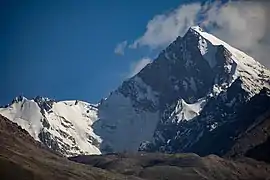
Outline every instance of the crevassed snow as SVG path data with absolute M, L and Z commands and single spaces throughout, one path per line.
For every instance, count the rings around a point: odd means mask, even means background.
M 89 137 L 94 137 L 100 144 L 101 140 L 100 137 L 96 135 L 91 127 L 93 122 L 97 120 L 97 110 L 89 109 L 90 104 L 79 101 L 75 106 L 75 101 L 61 101 L 54 104 L 52 108 L 53 113 L 50 113 L 46 115 L 48 119 L 51 119 L 50 124 L 52 127 L 52 129 L 59 129 L 63 131 L 74 138 L 76 145 L 69 141 L 65 141 L 71 146 L 75 146 L 74 145 L 78 146 L 81 151 L 85 154 L 100 154 L 99 149 L 88 142 Z M 72 125 L 66 127 L 60 124 L 65 124 L 65 121 L 67 121 Z M 54 135 L 59 136 L 59 133 Z
M 99 148 L 92 144 L 93 138 L 97 144 L 101 143 L 100 137 L 96 135 L 93 131 L 92 127 L 93 122 L 97 120 L 97 109 L 92 105 L 88 103 L 80 101 L 66 101 L 54 102 L 51 109 L 48 112 L 43 109 L 45 111 L 41 114 L 41 109 L 35 101 L 24 98 L 22 101 L 15 102 L 7 108 L 0 108 L 0 114 L 7 117 L 7 118 L 16 123 L 26 130 L 36 140 L 40 141 L 38 134 L 39 135 L 41 131 L 49 132 L 53 140 L 57 142 L 58 146 L 64 151 L 64 155 L 71 156 L 69 155 L 86 154 L 101 154 Z M 47 122 L 48 120 L 49 127 L 44 127 L 42 123 L 45 118 Z M 44 101 L 47 99 L 43 99 Z

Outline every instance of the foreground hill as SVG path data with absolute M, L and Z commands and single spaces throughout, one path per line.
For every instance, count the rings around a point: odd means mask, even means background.
M 236 161 L 227 160 L 211 155 L 203 158 L 193 154 L 175 154 L 175 155 L 139 153 L 140 154 L 116 154 L 97 156 L 81 156 L 70 158 L 71 160 L 86 164 L 85 165 L 69 161 L 69 160 L 54 153 L 38 142 L 33 139 L 28 133 L 16 124 L 0 115 L 0 177 L 4 180 L 15 180 L 19 179 L 24 180 L 79 180 L 162 180 L 166 179 L 171 180 L 177 179 L 194 180 L 216 180 L 230 179 L 241 180 L 246 180 L 267 179 L 270 175 L 270 166 L 264 163 L 255 161 L 250 159 L 244 159 Z
M 244 158 L 236 161 L 226 160 L 214 155 L 210 155 L 205 157 L 201 157 L 195 154 L 181 154 L 141 153 L 132 154 L 128 153 L 126 154 L 116 154 L 96 156 L 80 156 L 69 158 L 74 161 L 90 165 L 96 167 L 108 170 L 114 173 L 119 173 L 129 175 L 134 175 L 144 179 L 155 180 L 178 180 L 180 179 L 189 180 L 244 180 L 269 179 L 270 166 L 253 160 Z
M 131 178 L 114 173 L 109 172 L 104 170 L 71 162 L 65 158 L 55 154 L 47 149 L 43 145 L 36 141 L 24 130 L 16 124 L 12 122 L 4 117 L 0 115 L 0 179 L 3 180 L 64 180 L 68 179 L 71 180 L 116 180 L 121 179 L 125 180 L 127 179 L 134 180 L 137 178 Z

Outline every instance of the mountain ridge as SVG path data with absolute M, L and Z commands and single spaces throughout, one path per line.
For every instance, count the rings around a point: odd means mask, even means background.
M 45 145 L 54 150 L 68 156 L 82 153 L 91 154 L 91 153 L 100 154 L 100 150 L 96 147 L 101 140 L 92 132 L 91 125 L 97 119 L 96 114 L 96 106 L 85 102 L 76 100 L 72 101 L 57 101 L 47 98 L 39 97 L 29 100 L 26 98 L 21 96 L 14 99 L 12 104 L 5 108 L 0 109 L 0 113 L 18 124 L 28 131 L 35 140 L 43 142 Z
M 111 152 L 135 152 L 139 150 L 169 152 L 185 152 L 191 150 L 197 152 L 201 147 L 200 143 L 207 135 L 224 128 L 229 123 L 237 122 L 245 108 L 254 97 L 270 90 L 270 71 L 251 57 L 201 29 L 199 26 L 190 27 L 184 37 L 179 37 L 160 53 L 156 59 L 145 67 L 136 75 L 124 81 L 116 90 L 111 92 L 109 96 L 96 105 L 92 105 L 79 101 L 55 101 L 40 97 L 33 100 L 29 100 L 28 104 L 32 104 L 35 109 L 36 115 L 32 123 L 44 130 L 30 134 L 50 147 L 67 156 L 85 153 L 95 154 Z M 0 114 L 5 114 L 13 121 L 23 126 L 28 126 L 18 121 L 22 111 L 20 107 L 22 103 L 15 101 L 10 106 L 0 109 Z M 265 111 L 263 106 L 270 107 L 269 101 L 264 101 L 267 103 L 259 107 L 260 111 Z M 67 115 L 70 109 L 78 116 Z M 78 118 L 85 125 L 77 126 Z M 207 153 L 224 153 L 207 150 Z M 53 125 L 53 131 L 47 125 Z M 25 114 L 32 114 L 26 109 Z M 84 147 L 91 146 L 91 150 Z M 264 97 L 268 99 L 267 92 Z

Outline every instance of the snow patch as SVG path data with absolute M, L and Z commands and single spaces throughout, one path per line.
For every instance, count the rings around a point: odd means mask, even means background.
M 216 121 L 215 123 L 210 125 L 210 131 L 209 129 L 210 132 L 214 130 L 218 127 L 218 123 Z
M 174 111 L 171 116 L 173 118 L 173 122 L 180 123 L 180 122 L 185 120 L 187 121 L 191 120 L 200 114 L 201 110 L 203 109 L 205 104 L 206 104 L 206 99 L 202 98 L 204 99 L 199 99 L 196 103 L 190 104 L 186 103 L 183 99 L 179 100 Z

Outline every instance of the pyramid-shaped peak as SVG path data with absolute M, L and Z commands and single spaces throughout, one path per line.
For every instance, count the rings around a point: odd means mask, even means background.
M 193 34 L 198 35 L 209 42 L 213 45 L 215 46 L 222 45 L 226 48 L 231 51 L 231 50 L 235 51 L 236 49 L 217 37 L 205 31 L 202 27 L 198 26 L 191 26 L 187 32 L 186 34 L 192 33 Z

